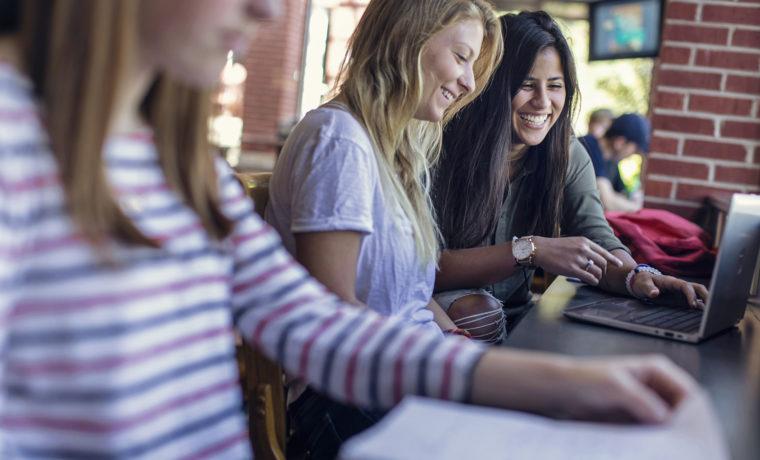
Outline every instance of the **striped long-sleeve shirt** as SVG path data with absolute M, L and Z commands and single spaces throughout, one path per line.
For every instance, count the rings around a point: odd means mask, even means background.
M 223 212 L 236 223 L 233 235 L 221 243 L 208 238 L 196 216 L 166 184 L 150 136 L 133 135 L 109 139 L 104 152 L 108 180 L 123 210 L 146 235 L 161 242 L 160 249 L 128 247 L 113 241 L 109 250 L 118 263 L 107 265 L 77 231 L 67 214 L 57 166 L 50 152 L 28 82 L 8 64 L 0 63 L 0 458 L 248 458 L 251 454 L 241 402 L 234 352 L 233 326 L 292 373 L 338 399 L 372 407 L 389 407 L 409 393 L 459 400 L 467 398 L 471 373 L 483 349 L 467 341 L 444 338 L 393 319 L 343 305 L 294 262 L 275 233 L 254 214 L 251 204 L 222 161 L 218 165 Z

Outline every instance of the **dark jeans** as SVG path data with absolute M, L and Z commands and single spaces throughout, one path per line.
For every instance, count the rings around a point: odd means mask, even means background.
M 526 303 L 519 305 L 509 307 L 504 309 L 505 310 L 507 329 L 507 336 L 514 329 L 530 310 L 534 305 L 532 302 L 526 302 Z
M 305 392 L 288 407 L 288 416 L 290 424 L 290 435 L 287 448 L 288 458 L 303 459 L 333 459 L 337 456 L 339 449 L 344 441 L 372 426 L 384 416 L 386 412 L 367 410 L 337 402 L 312 390 L 308 387 Z

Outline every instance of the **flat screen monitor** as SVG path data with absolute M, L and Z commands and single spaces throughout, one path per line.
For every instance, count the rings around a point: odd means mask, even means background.
M 590 4 L 589 14 L 590 28 L 590 39 L 589 60 L 593 61 L 641 57 L 656 57 L 659 53 L 661 38 L 663 11 L 663 2 L 659 0 L 601 0 Z

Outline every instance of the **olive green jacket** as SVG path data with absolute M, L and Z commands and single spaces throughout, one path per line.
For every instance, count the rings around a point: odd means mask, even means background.
M 561 236 L 584 236 L 610 251 L 617 249 L 628 250 L 614 234 L 605 218 L 596 183 L 596 179 L 590 158 L 585 149 L 577 139 L 573 138 L 571 144 L 564 196 L 562 220 L 560 224 Z M 514 193 L 530 175 L 531 170 L 522 170 L 511 183 L 502 210 L 495 234 L 492 238 L 492 243 L 499 244 L 511 241 L 513 236 L 521 237 L 526 235 L 513 235 L 513 223 L 520 218 L 520 212 L 515 203 L 517 193 Z M 510 306 L 517 306 L 530 300 L 529 286 L 533 276 L 533 270 L 524 269 L 519 271 L 507 279 L 490 287 L 490 291 L 503 302 L 508 310 Z

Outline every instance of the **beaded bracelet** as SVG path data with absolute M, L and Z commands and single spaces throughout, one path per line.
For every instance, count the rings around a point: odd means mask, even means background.
M 626 289 L 630 296 L 635 298 L 642 299 L 642 297 L 637 296 L 633 291 L 632 284 L 634 276 L 638 273 L 643 271 L 648 272 L 655 275 L 662 275 L 662 273 L 657 269 L 646 264 L 639 264 L 629 272 L 626 277 L 625 281 L 625 285 Z

